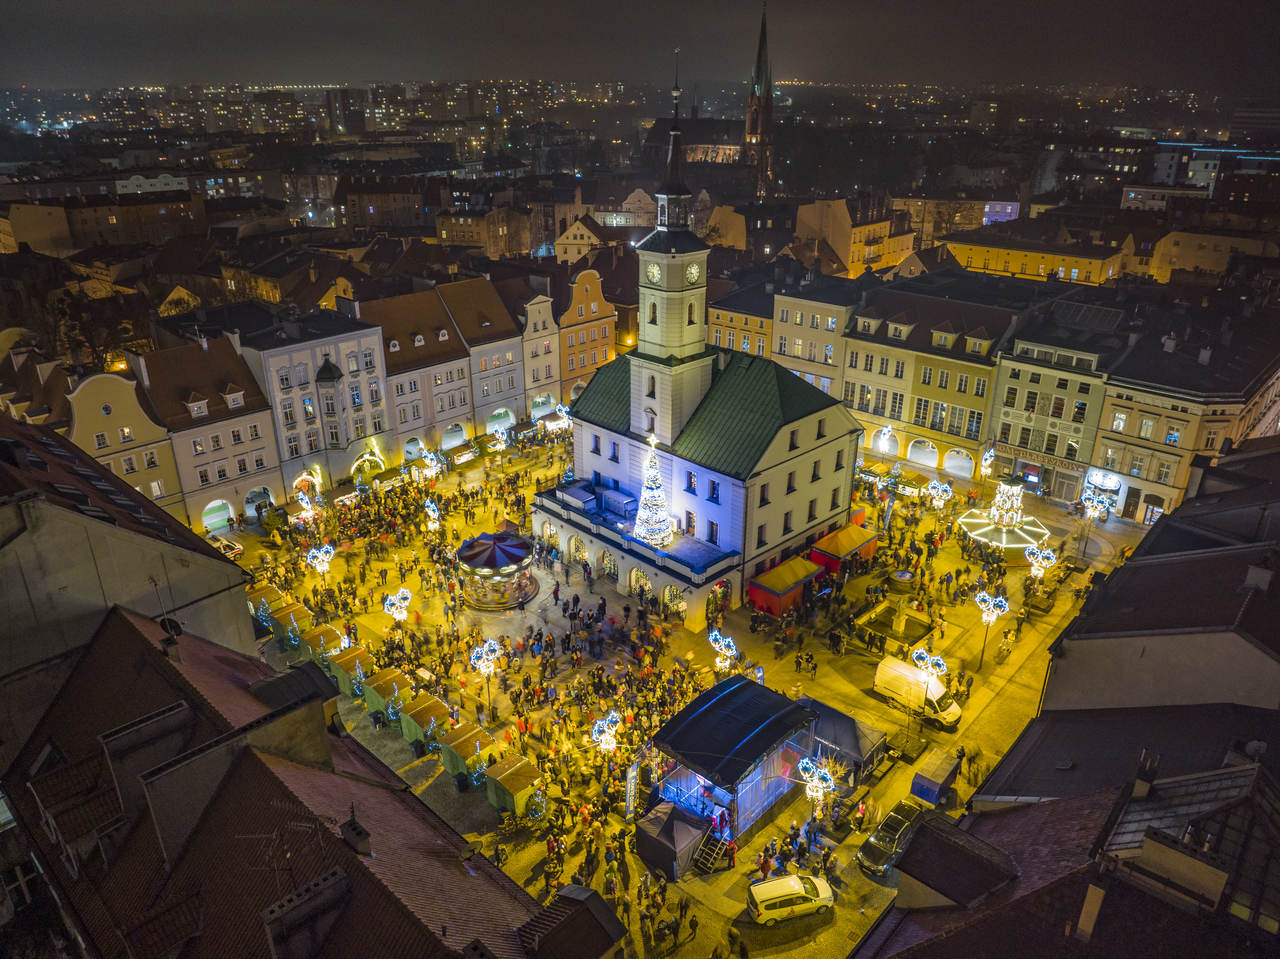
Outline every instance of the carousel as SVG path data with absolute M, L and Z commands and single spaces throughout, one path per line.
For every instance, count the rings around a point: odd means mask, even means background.
M 1029 547 L 1038 547 L 1050 536 L 1050 531 L 1036 518 L 1024 514 L 1022 507 L 1023 490 L 1020 486 L 1001 484 L 997 487 L 992 506 L 986 509 L 971 509 L 957 519 L 960 525 L 970 536 L 979 541 L 1006 550 L 1024 550 Z
M 521 536 L 510 533 L 484 533 L 462 543 L 457 551 L 462 597 L 467 604 L 477 609 L 494 610 L 513 608 L 532 599 L 538 593 L 538 583 L 531 571 L 533 560 L 533 547 L 530 541 Z

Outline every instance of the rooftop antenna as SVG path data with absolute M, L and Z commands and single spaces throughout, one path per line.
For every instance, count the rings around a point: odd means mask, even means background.
M 674 47 L 674 54 L 675 64 L 674 81 L 671 93 L 673 100 L 674 115 L 678 120 L 678 111 L 679 101 L 682 91 L 679 84 L 678 75 L 678 60 L 680 51 L 680 47 Z

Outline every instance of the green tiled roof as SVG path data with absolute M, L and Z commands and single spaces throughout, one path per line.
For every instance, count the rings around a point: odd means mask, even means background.
M 630 378 L 629 357 L 623 353 L 599 369 L 571 407 L 571 415 L 575 418 L 615 433 L 626 434 L 630 432 L 631 423 L 630 400 Z
M 838 401 L 769 359 L 737 353 L 731 355 L 727 365 L 714 379 L 710 388 L 674 444 L 673 451 L 679 457 L 737 479 L 744 479 L 752 474 L 769 446 L 784 425 L 831 407 L 844 411 Z
M 770 360 L 734 352 L 723 370 L 715 373 L 711 385 L 671 449 L 680 458 L 739 480 L 752 475 L 769 445 L 785 425 L 825 409 L 835 408 L 855 428 L 856 422 L 837 400 Z M 598 371 L 571 407 L 574 418 L 612 432 L 632 436 L 630 356 L 624 353 Z M 829 424 L 832 432 L 840 427 Z
M 327 357 L 318 369 L 315 378 L 317 382 L 333 382 L 343 378 L 343 372 Z

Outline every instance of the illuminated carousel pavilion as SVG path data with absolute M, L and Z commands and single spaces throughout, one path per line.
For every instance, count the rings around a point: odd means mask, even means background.
M 532 599 L 538 592 L 538 583 L 531 571 L 533 563 L 533 547 L 530 541 L 516 534 L 502 533 L 483 533 L 462 543 L 457 550 L 462 597 L 467 604 L 478 609 L 491 610 L 514 608 Z
M 1023 552 L 1029 546 L 1037 546 L 1050 536 L 1050 530 L 1034 517 L 1025 515 L 1022 509 L 1023 487 L 1001 484 L 996 489 L 994 501 L 990 507 L 971 509 L 959 517 L 958 523 L 967 534 L 978 541 L 1003 549 Z

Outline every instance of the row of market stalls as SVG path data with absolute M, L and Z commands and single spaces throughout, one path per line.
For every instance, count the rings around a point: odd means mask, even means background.
M 868 561 L 874 556 L 877 546 L 877 532 L 860 525 L 865 512 L 858 510 L 855 515 L 855 521 L 817 540 L 810 548 L 807 556 L 795 556 L 785 560 L 763 574 L 752 579 L 748 585 L 748 598 L 756 609 L 778 616 L 801 604 L 806 596 L 806 587 L 823 574 L 838 575 L 842 566 L 851 562 L 856 557 Z
M 474 723 L 457 720 L 449 705 L 434 695 L 416 691 L 430 675 L 409 676 L 396 667 L 378 668 L 371 654 L 361 646 L 352 644 L 331 624 L 314 625 L 310 611 L 273 585 L 251 587 L 245 596 L 264 640 L 279 642 L 281 649 L 296 651 L 297 658 L 314 662 L 330 676 L 342 694 L 361 701 L 376 726 L 396 728 L 419 756 L 438 749 L 442 766 L 451 775 L 469 777 L 476 786 L 483 779 L 488 800 L 496 809 L 524 816 L 541 786 L 539 769 L 518 753 L 506 756 L 507 748 Z

